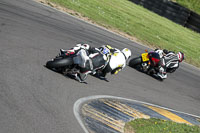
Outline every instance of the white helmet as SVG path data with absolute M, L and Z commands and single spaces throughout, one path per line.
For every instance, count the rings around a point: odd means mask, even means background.
M 124 48 L 121 52 L 123 53 L 127 61 L 131 56 L 131 50 L 127 48 Z
M 90 49 L 90 45 L 86 44 L 81 44 L 86 48 L 84 49 L 89 50 Z

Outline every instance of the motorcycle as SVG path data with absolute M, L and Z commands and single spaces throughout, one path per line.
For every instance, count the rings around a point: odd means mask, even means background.
M 160 63 L 163 64 L 164 64 L 164 59 L 160 59 L 160 58 L 159 54 L 153 51 L 154 52 L 148 52 L 146 49 L 144 54 L 143 52 L 140 57 L 132 58 L 129 62 L 129 66 L 137 69 L 143 72 L 148 74 L 160 79 L 160 80 L 164 80 L 166 77 L 165 75 L 157 73 L 159 72 L 159 67 Z
M 74 74 L 78 72 L 78 68 L 77 64 L 74 64 L 73 58 L 76 57 L 76 54 L 72 53 L 66 54 L 68 55 L 64 54 L 60 49 L 60 54 L 58 55 L 54 58 L 46 62 L 46 67 L 57 72 L 64 74 Z
M 105 60 L 104 54 L 98 54 L 98 52 L 96 53 L 89 54 L 88 51 L 84 50 L 80 50 L 80 51 L 76 53 L 72 52 L 65 53 L 61 50 L 60 49 L 60 54 L 58 55 L 54 58 L 46 62 L 46 67 L 52 70 L 60 73 L 66 75 L 71 76 L 75 74 L 80 73 L 80 68 L 81 70 L 80 63 L 83 64 L 87 62 L 83 62 L 79 53 L 81 51 L 86 54 L 87 54 L 90 59 L 89 61 L 90 67 L 92 66 L 92 68 L 85 67 L 86 70 L 88 74 L 89 73 L 93 75 L 98 72 L 102 71 L 106 66 L 109 60 Z

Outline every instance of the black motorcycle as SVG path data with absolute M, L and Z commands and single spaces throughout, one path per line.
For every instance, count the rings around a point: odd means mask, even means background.
M 77 64 L 74 64 L 73 58 L 76 57 L 76 54 L 72 53 L 74 54 L 66 54 L 61 51 L 60 50 L 60 54 L 54 58 L 46 62 L 46 67 L 57 72 L 64 74 L 74 74 L 80 71 L 79 70 L 79 69 Z
M 154 52 L 150 52 L 146 51 L 146 52 L 141 54 L 141 56 L 134 58 L 129 61 L 129 66 L 137 69 L 141 71 L 150 75 L 156 76 L 157 77 L 161 79 L 162 80 L 163 80 L 167 77 L 165 76 L 167 75 L 161 74 L 158 73 L 160 64 L 164 63 L 164 59 L 160 59 L 160 58 L 159 54 L 153 51 Z
M 81 62 L 76 60 L 79 60 L 77 53 L 79 52 L 73 53 L 65 53 L 61 50 L 60 49 L 60 54 L 51 60 L 47 61 L 46 66 L 48 68 L 54 71 L 61 73 L 65 75 L 72 76 L 72 75 L 80 73 L 82 71 L 86 72 L 84 73 L 89 73 L 93 75 L 98 72 L 99 73 L 105 68 L 108 62 L 108 60 L 104 60 L 103 54 L 99 52 L 101 52 L 102 51 L 96 50 L 95 50 L 92 52 L 91 53 L 87 51 L 86 52 L 89 57 L 89 62 L 84 62 L 87 64 L 85 68 L 81 68 L 77 62 Z

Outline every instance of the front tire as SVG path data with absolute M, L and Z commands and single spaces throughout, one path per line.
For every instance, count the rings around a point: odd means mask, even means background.
M 137 57 L 132 59 L 129 61 L 129 66 L 135 68 L 141 64 L 142 62 L 142 61 L 141 57 Z

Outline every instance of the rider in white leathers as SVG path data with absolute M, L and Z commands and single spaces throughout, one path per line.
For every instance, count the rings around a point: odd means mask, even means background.
M 121 51 L 119 49 L 113 48 L 110 46 L 109 45 L 103 46 L 97 49 L 98 48 L 92 48 L 87 44 L 77 44 L 75 47 L 69 50 L 65 50 L 61 49 L 61 53 L 66 54 L 66 55 L 72 53 L 72 54 L 77 53 L 78 57 L 74 59 L 74 63 L 79 65 L 81 68 L 79 73 L 74 74 L 75 78 L 76 79 L 80 82 L 84 82 L 84 81 L 89 73 L 93 73 L 97 72 L 94 70 L 101 68 L 103 69 L 100 74 L 99 76 L 101 79 L 105 79 L 106 74 L 110 72 L 112 73 L 110 74 L 116 74 L 123 69 L 126 65 L 126 61 L 130 58 L 131 54 L 131 52 L 129 49 L 125 48 Z
M 112 47 L 108 45 L 105 45 L 99 48 L 99 49 L 103 48 L 107 48 L 111 51 L 108 54 L 109 58 L 109 61 L 105 68 L 103 70 L 101 74 L 100 73 L 100 78 L 104 79 L 106 76 L 106 74 L 110 72 L 112 74 L 116 74 L 120 71 L 125 68 L 127 61 L 131 56 L 131 50 L 127 49 L 129 48 L 124 48 L 124 49 L 120 51 L 120 50 L 116 48 L 112 48 Z

